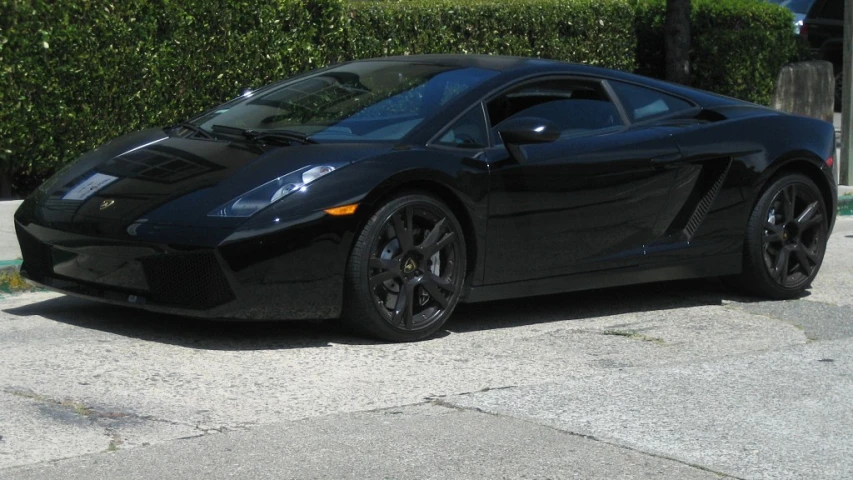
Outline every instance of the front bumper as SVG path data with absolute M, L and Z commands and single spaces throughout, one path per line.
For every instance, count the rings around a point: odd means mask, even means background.
M 269 320 L 336 318 L 341 312 L 344 268 L 350 240 L 349 229 L 328 220 L 318 225 L 272 233 L 215 248 L 204 248 L 115 240 L 52 229 L 33 223 L 16 222 L 16 230 L 23 257 L 21 273 L 29 282 L 55 291 L 109 303 L 174 314 L 210 318 Z

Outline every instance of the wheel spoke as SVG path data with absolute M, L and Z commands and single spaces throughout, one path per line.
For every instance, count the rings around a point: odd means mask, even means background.
M 779 250 L 775 266 L 773 272 L 773 278 L 777 280 L 780 284 L 784 285 L 785 279 L 787 278 L 790 252 L 787 248 L 783 248 Z
M 415 286 L 411 283 L 407 283 L 404 290 L 405 290 L 407 299 L 405 310 L 405 327 L 410 330 L 413 328 L 413 304 L 415 300 L 414 290 Z
M 446 219 L 442 218 L 439 222 L 436 223 L 430 232 L 427 236 L 419 246 L 423 250 L 428 249 L 435 245 L 438 240 L 441 236 L 442 231 L 443 231 Z
M 390 280 L 394 280 L 400 277 L 399 272 L 392 270 L 386 270 L 386 271 L 370 277 L 369 281 L 369 285 L 370 289 L 374 289 L 385 282 Z
M 439 288 L 435 281 L 434 281 L 429 274 L 422 279 L 421 284 L 427 291 L 430 295 L 432 299 L 436 301 L 442 308 L 446 308 L 448 303 L 446 298 Z
M 764 227 L 766 231 L 765 230 L 764 237 L 764 241 L 768 243 L 778 243 L 782 241 L 781 233 L 781 229 L 780 227 L 769 222 L 766 222 Z
M 822 214 L 815 214 L 808 220 L 800 224 L 799 225 L 801 231 L 807 231 L 823 222 L 824 218 Z
M 802 243 L 799 247 L 806 256 L 812 263 L 816 265 L 818 262 L 818 254 L 805 247 Z
M 400 215 L 396 213 L 392 216 L 392 221 L 395 234 L 400 243 L 400 246 L 403 252 L 409 252 L 413 247 L 413 238 L 412 234 L 413 228 L 413 212 L 411 207 L 407 207 L 402 214 L 404 218 L 400 218 Z
M 392 323 L 393 325 L 398 326 L 405 324 L 406 329 L 411 329 L 413 324 L 412 303 L 414 300 L 414 287 L 411 283 L 406 283 L 399 293 L 393 314 Z
M 373 269 L 377 269 L 385 271 L 393 271 L 395 274 L 399 272 L 399 265 L 397 261 L 390 259 L 374 258 L 369 259 L 369 268 Z
M 810 275 L 813 269 L 806 249 L 802 245 L 798 245 L 795 251 L 795 253 L 798 263 L 802 266 L 803 270 L 806 275 Z
M 457 287 L 450 281 L 431 273 L 426 274 L 432 282 L 438 287 L 451 294 L 456 293 Z
M 806 256 L 809 257 L 809 260 L 816 264 L 818 260 L 818 256 L 817 253 L 813 252 L 805 247 L 803 247 L 803 251 L 806 252 Z
M 796 198 L 796 185 L 790 185 L 790 186 L 782 190 L 784 198 L 783 206 L 784 208 L 784 218 L 785 222 L 787 222 L 794 219 L 794 206 Z
M 449 232 L 439 241 L 427 252 L 430 256 L 435 253 L 440 251 L 455 241 L 456 237 L 455 232 Z
M 813 218 L 817 215 L 818 211 L 818 202 L 816 201 L 807 206 L 799 216 L 796 221 L 800 229 L 802 230 L 806 224 L 810 223 Z

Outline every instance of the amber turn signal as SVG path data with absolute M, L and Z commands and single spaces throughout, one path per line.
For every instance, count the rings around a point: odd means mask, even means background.
M 352 204 L 350 205 L 346 205 L 332 208 L 323 210 L 328 214 L 334 216 L 340 216 L 351 215 L 355 213 L 358 206 L 358 204 Z

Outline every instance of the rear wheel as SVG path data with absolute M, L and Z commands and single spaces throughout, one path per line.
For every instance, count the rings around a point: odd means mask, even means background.
M 819 190 L 812 180 L 800 174 L 788 174 L 777 179 L 763 192 L 752 213 L 747 227 L 744 257 L 744 270 L 738 283 L 751 292 L 774 299 L 785 299 L 797 297 L 809 286 L 819 271 L 824 256 L 828 232 L 828 218 Z
M 466 268 L 465 244 L 462 229 L 449 207 L 436 198 L 421 194 L 407 194 L 392 199 L 379 208 L 367 222 L 355 244 L 347 266 L 344 321 L 357 330 L 388 341 L 414 341 L 426 338 L 438 331 L 450 316 L 457 303 L 462 290 Z

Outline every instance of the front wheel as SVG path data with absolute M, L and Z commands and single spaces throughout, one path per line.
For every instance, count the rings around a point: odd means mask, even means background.
M 799 174 L 788 174 L 777 179 L 763 192 L 752 213 L 747 227 L 744 257 L 744 269 L 739 282 L 746 290 L 774 299 L 787 299 L 799 296 L 811 283 L 817 274 L 824 258 L 828 232 L 828 216 L 818 188 L 811 179 Z
M 357 330 L 388 341 L 415 341 L 427 338 L 439 330 L 449 317 L 458 302 L 463 287 L 466 270 L 465 242 L 460 225 L 449 207 L 434 197 L 422 194 L 409 194 L 396 197 L 383 205 L 369 219 L 355 243 L 347 266 L 344 321 Z

